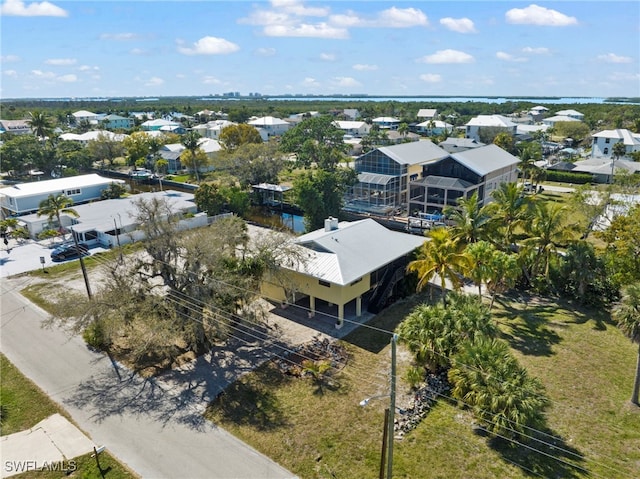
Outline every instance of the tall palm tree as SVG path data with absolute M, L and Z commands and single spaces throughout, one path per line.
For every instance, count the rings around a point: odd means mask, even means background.
M 453 223 L 452 232 L 452 238 L 460 240 L 463 245 L 473 243 L 485 237 L 488 223 L 490 218 L 486 209 L 481 206 L 477 191 L 476 191 L 468 198 L 458 198 L 458 208 L 446 206 L 443 211 Z
M 557 253 L 560 246 L 565 244 L 573 238 L 574 226 L 566 225 L 565 208 L 563 205 L 556 203 L 546 203 L 538 202 L 534 204 L 533 215 L 530 222 L 525 224 L 529 237 L 522 243 L 534 253 L 532 272 L 535 275 L 541 272 L 547 280 L 549 276 L 549 270 L 552 258 Z
M 464 252 L 467 256 L 469 261 L 469 270 L 467 274 L 474 282 L 478 288 L 478 297 L 482 299 L 482 283 L 488 280 L 490 275 L 491 260 L 495 251 L 495 247 L 490 243 L 486 241 L 479 241 L 470 244 L 465 248 Z
M 491 230 L 498 233 L 500 237 L 495 239 L 495 243 L 502 249 L 506 249 L 513 250 L 517 248 L 514 242 L 514 230 L 518 227 L 523 225 L 530 213 L 530 208 L 532 201 L 530 197 L 523 194 L 523 188 L 515 183 L 501 183 L 498 188 L 491 192 L 493 202 L 487 205 L 487 212 L 490 216 Z
M 454 289 L 458 289 L 461 285 L 461 273 L 467 269 L 468 260 L 462 251 L 459 241 L 450 236 L 448 229 L 444 228 L 436 228 L 430 232 L 428 240 L 423 243 L 419 250 L 417 259 L 409 263 L 407 268 L 408 272 L 417 272 L 419 277 L 417 288 L 418 292 L 428 284 L 431 279 L 437 275 L 440 279 L 443 301 L 445 301 L 446 293 L 446 280 L 450 281 Z
M 37 214 L 39 216 L 47 216 L 50 222 L 54 217 L 57 219 L 58 227 L 62 234 L 61 212 L 67 214 L 76 218 L 80 215 L 72 208 L 73 200 L 62 193 L 56 195 L 50 194 L 47 199 L 40 202 Z
M 29 117 L 27 120 L 35 136 L 41 140 L 43 144 L 47 137 L 51 135 L 53 131 L 53 124 L 48 116 L 44 112 L 40 111 L 29 112 Z
M 636 405 L 639 405 L 640 383 L 640 283 L 633 283 L 623 288 L 621 300 L 615 305 L 612 311 L 613 319 L 617 322 L 618 326 L 627 337 L 634 343 L 638 344 L 638 357 L 637 361 L 636 372 L 632 394 L 631 402 Z

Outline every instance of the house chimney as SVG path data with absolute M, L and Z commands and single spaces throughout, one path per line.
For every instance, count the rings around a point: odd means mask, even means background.
M 325 232 L 333 231 L 338 229 L 338 219 L 336 218 L 330 217 L 326 219 L 324 223 L 325 227 Z

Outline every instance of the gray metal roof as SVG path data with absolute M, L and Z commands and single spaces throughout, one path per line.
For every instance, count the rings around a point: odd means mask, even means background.
M 34 196 L 36 195 L 60 193 L 64 190 L 72 188 L 84 188 L 94 186 L 109 185 L 113 183 L 124 184 L 124 180 L 102 177 L 97 174 L 82 175 L 25 183 L 21 183 L 0 189 L 0 195 L 17 198 Z
M 451 157 L 480 176 L 484 176 L 496 170 L 518 164 L 521 160 L 494 144 L 490 144 L 482 147 L 471 149 L 461 152 L 451 154 Z
M 377 148 L 378 150 L 400 164 L 416 165 L 432 162 L 446 157 L 450 154 L 429 140 L 411 142 Z
M 337 229 L 327 231 L 323 228 L 296 238 L 295 243 L 305 248 L 308 259 L 305 263 L 298 266 L 297 271 L 328 282 L 340 285 L 347 285 L 409 253 L 423 244 L 426 238 L 389 230 L 372 219 L 366 219 L 353 222 L 340 222 Z

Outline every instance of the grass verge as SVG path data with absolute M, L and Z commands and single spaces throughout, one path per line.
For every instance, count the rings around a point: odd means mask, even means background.
M 22 374 L 4 355 L 0 353 L 0 376 L 1 380 L 0 397 L 0 402 L 2 409 L 1 435 L 7 435 L 31 428 L 39 422 L 56 413 L 61 414 L 69 419 L 68 415 L 54 402 L 47 397 L 36 385 Z M 66 461 L 67 466 L 74 465 L 69 468 L 69 474 L 58 471 L 31 471 L 12 476 L 16 479 L 57 479 L 61 477 L 80 477 L 84 479 L 102 478 L 113 479 L 125 479 L 138 477 L 121 464 L 106 451 L 100 454 L 100 470 L 95 459 L 89 454 L 76 458 L 72 462 Z
M 640 478 L 640 411 L 629 404 L 637 350 L 611 323 L 606 313 L 578 308 L 571 304 L 526 297 L 502 300 L 494 309 L 494 318 L 521 363 L 544 384 L 552 401 L 543 443 L 516 444 L 505 440 L 488 438 L 477 431 L 470 413 L 447 401 L 440 400 L 418 427 L 394 446 L 394 478 L 525 478 L 529 477 L 598 478 Z M 392 330 L 418 300 L 411 299 L 388 309 L 370 324 L 379 329 L 361 328 L 343 340 L 350 354 L 349 363 L 334 380 L 339 387 L 320 391 L 311 381 L 284 377 L 269 364 L 244 377 L 208 408 L 207 417 L 303 478 L 372 478 L 378 475 L 385 399 L 371 402 L 365 409 L 358 405 L 363 398 L 388 392 L 389 352 L 389 335 L 379 330 Z M 411 359 L 402 346 L 399 350 L 399 376 Z M 406 399 L 408 389 L 401 381 L 398 388 L 399 400 Z

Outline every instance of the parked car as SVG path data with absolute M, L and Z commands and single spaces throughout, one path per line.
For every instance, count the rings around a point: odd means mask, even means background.
M 80 243 L 76 246 L 75 244 L 64 244 L 60 246 L 55 248 L 51 253 L 51 259 L 54 261 L 61 261 L 72 258 L 89 255 L 89 248 L 84 243 Z

